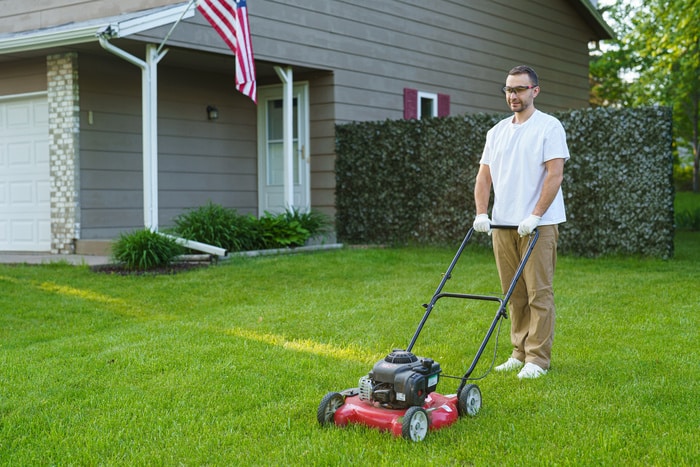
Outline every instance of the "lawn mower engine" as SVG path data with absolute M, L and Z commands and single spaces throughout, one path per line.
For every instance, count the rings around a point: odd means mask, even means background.
M 361 377 L 359 383 L 359 399 L 371 403 L 377 403 L 385 408 L 400 409 L 423 405 L 428 394 L 435 391 L 441 370 L 440 364 L 428 358 L 418 357 L 411 352 L 399 349 L 395 349 L 382 360 L 376 363 L 368 375 Z

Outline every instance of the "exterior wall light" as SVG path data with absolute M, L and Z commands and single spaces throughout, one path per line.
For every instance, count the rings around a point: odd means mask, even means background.
M 217 108 L 215 106 L 209 105 L 208 105 L 206 109 L 207 111 L 207 116 L 208 120 L 218 120 L 219 116 L 219 112 Z

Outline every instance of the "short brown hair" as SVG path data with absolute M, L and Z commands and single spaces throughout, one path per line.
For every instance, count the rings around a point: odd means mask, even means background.
M 538 86 L 539 84 L 538 75 L 532 67 L 525 65 L 520 65 L 511 69 L 508 73 L 508 75 L 512 75 L 527 74 L 529 78 L 534 86 Z

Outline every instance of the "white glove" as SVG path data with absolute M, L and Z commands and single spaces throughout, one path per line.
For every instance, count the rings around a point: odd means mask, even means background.
M 541 217 L 533 215 L 531 215 L 525 219 L 519 224 L 518 228 L 518 232 L 521 237 L 529 235 L 536 229 L 539 224 Z
M 487 214 L 480 214 L 475 217 L 473 225 L 474 230 L 478 232 L 490 233 L 491 229 L 491 221 Z

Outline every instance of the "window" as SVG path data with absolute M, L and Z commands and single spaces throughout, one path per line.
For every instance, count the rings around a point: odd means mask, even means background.
M 404 88 L 404 119 L 415 119 L 435 117 L 445 117 L 450 115 L 450 96 L 446 94 L 424 92 L 414 89 Z
M 418 94 L 417 117 L 418 119 L 432 117 L 437 117 L 438 113 L 437 112 L 438 103 L 437 94 L 431 93 L 427 93 L 419 91 Z

